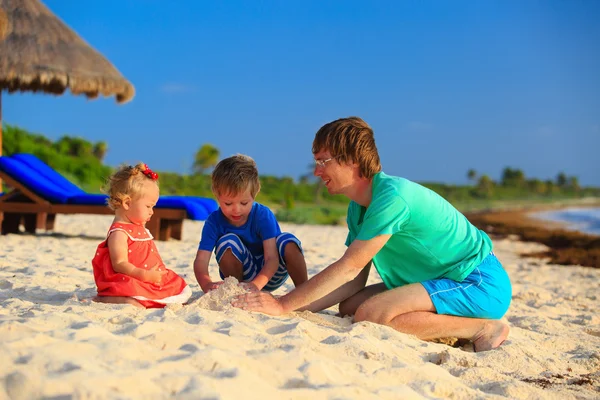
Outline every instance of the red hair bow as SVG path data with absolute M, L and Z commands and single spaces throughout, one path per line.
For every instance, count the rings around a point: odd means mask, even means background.
M 144 175 L 155 181 L 156 180 L 158 180 L 158 174 L 152 171 L 147 165 L 148 164 L 144 164 L 145 169 L 142 171 Z

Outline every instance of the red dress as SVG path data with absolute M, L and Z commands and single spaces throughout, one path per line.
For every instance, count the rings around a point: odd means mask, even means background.
M 191 290 L 182 278 L 174 272 L 166 268 L 160 256 L 150 233 L 145 227 L 133 224 L 113 223 L 110 228 L 106 238 L 98 247 L 92 262 L 95 282 L 97 286 L 98 296 L 110 296 L 131 297 L 137 300 L 147 308 L 161 308 L 170 303 L 184 303 L 191 297 Z M 158 264 L 160 269 L 168 270 L 160 284 L 144 282 L 128 275 L 115 272 L 112 266 L 108 246 L 108 237 L 114 231 L 124 231 L 128 236 L 128 249 L 129 254 L 128 261 L 138 268 L 148 269 Z

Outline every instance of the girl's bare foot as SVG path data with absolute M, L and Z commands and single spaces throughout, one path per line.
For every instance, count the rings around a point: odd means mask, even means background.
M 509 329 L 508 325 L 500 321 L 489 321 L 484 325 L 483 329 L 472 338 L 472 340 L 475 352 L 479 352 L 491 350 L 497 348 L 505 341 L 509 334 Z
M 98 302 L 104 303 L 119 304 L 130 304 L 137 307 L 142 308 L 146 308 L 135 299 L 130 297 L 110 296 L 96 296 L 91 300 Z

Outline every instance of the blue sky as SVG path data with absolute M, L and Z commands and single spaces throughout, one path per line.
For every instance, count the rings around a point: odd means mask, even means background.
M 600 2 L 590 0 L 562 1 L 284 1 L 44 0 L 45 4 L 92 46 L 105 55 L 136 88 L 136 98 L 120 107 L 111 99 L 87 100 L 83 97 L 3 93 L 3 121 L 55 139 L 65 134 L 109 142 L 108 165 L 144 160 L 154 169 L 189 173 L 195 151 L 206 142 L 218 147 L 223 157 L 240 152 L 256 159 L 261 174 L 298 177 L 306 172 L 312 158 L 311 147 L 315 132 L 327 121 L 356 114 L 373 126 L 385 172 L 418 181 L 465 183 L 469 167 L 498 179 L 504 166 L 523 169 L 527 177 L 554 178 L 559 171 L 579 177 L 581 184 L 600 186 Z

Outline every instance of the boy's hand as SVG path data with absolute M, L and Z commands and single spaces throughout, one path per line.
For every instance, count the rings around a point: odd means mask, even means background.
M 167 269 L 162 269 L 160 268 L 160 264 L 157 264 L 145 271 L 144 276 L 146 282 L 149 282 L 155 284 L 160 284 L 163 278 L 167 273 Z
M 206 284 L 202 286 L 202 288 L 203 292 L 207 293 L 213 290 L 215 290 L 224 283 L 223 281 L 219 281 L 217 282 L 209 282 Z
M 238 284 L 238 285 L 246 290 L 246 291 L 251 292 L 257 292 L 261 290 L 252 282 L 242 282 Z

